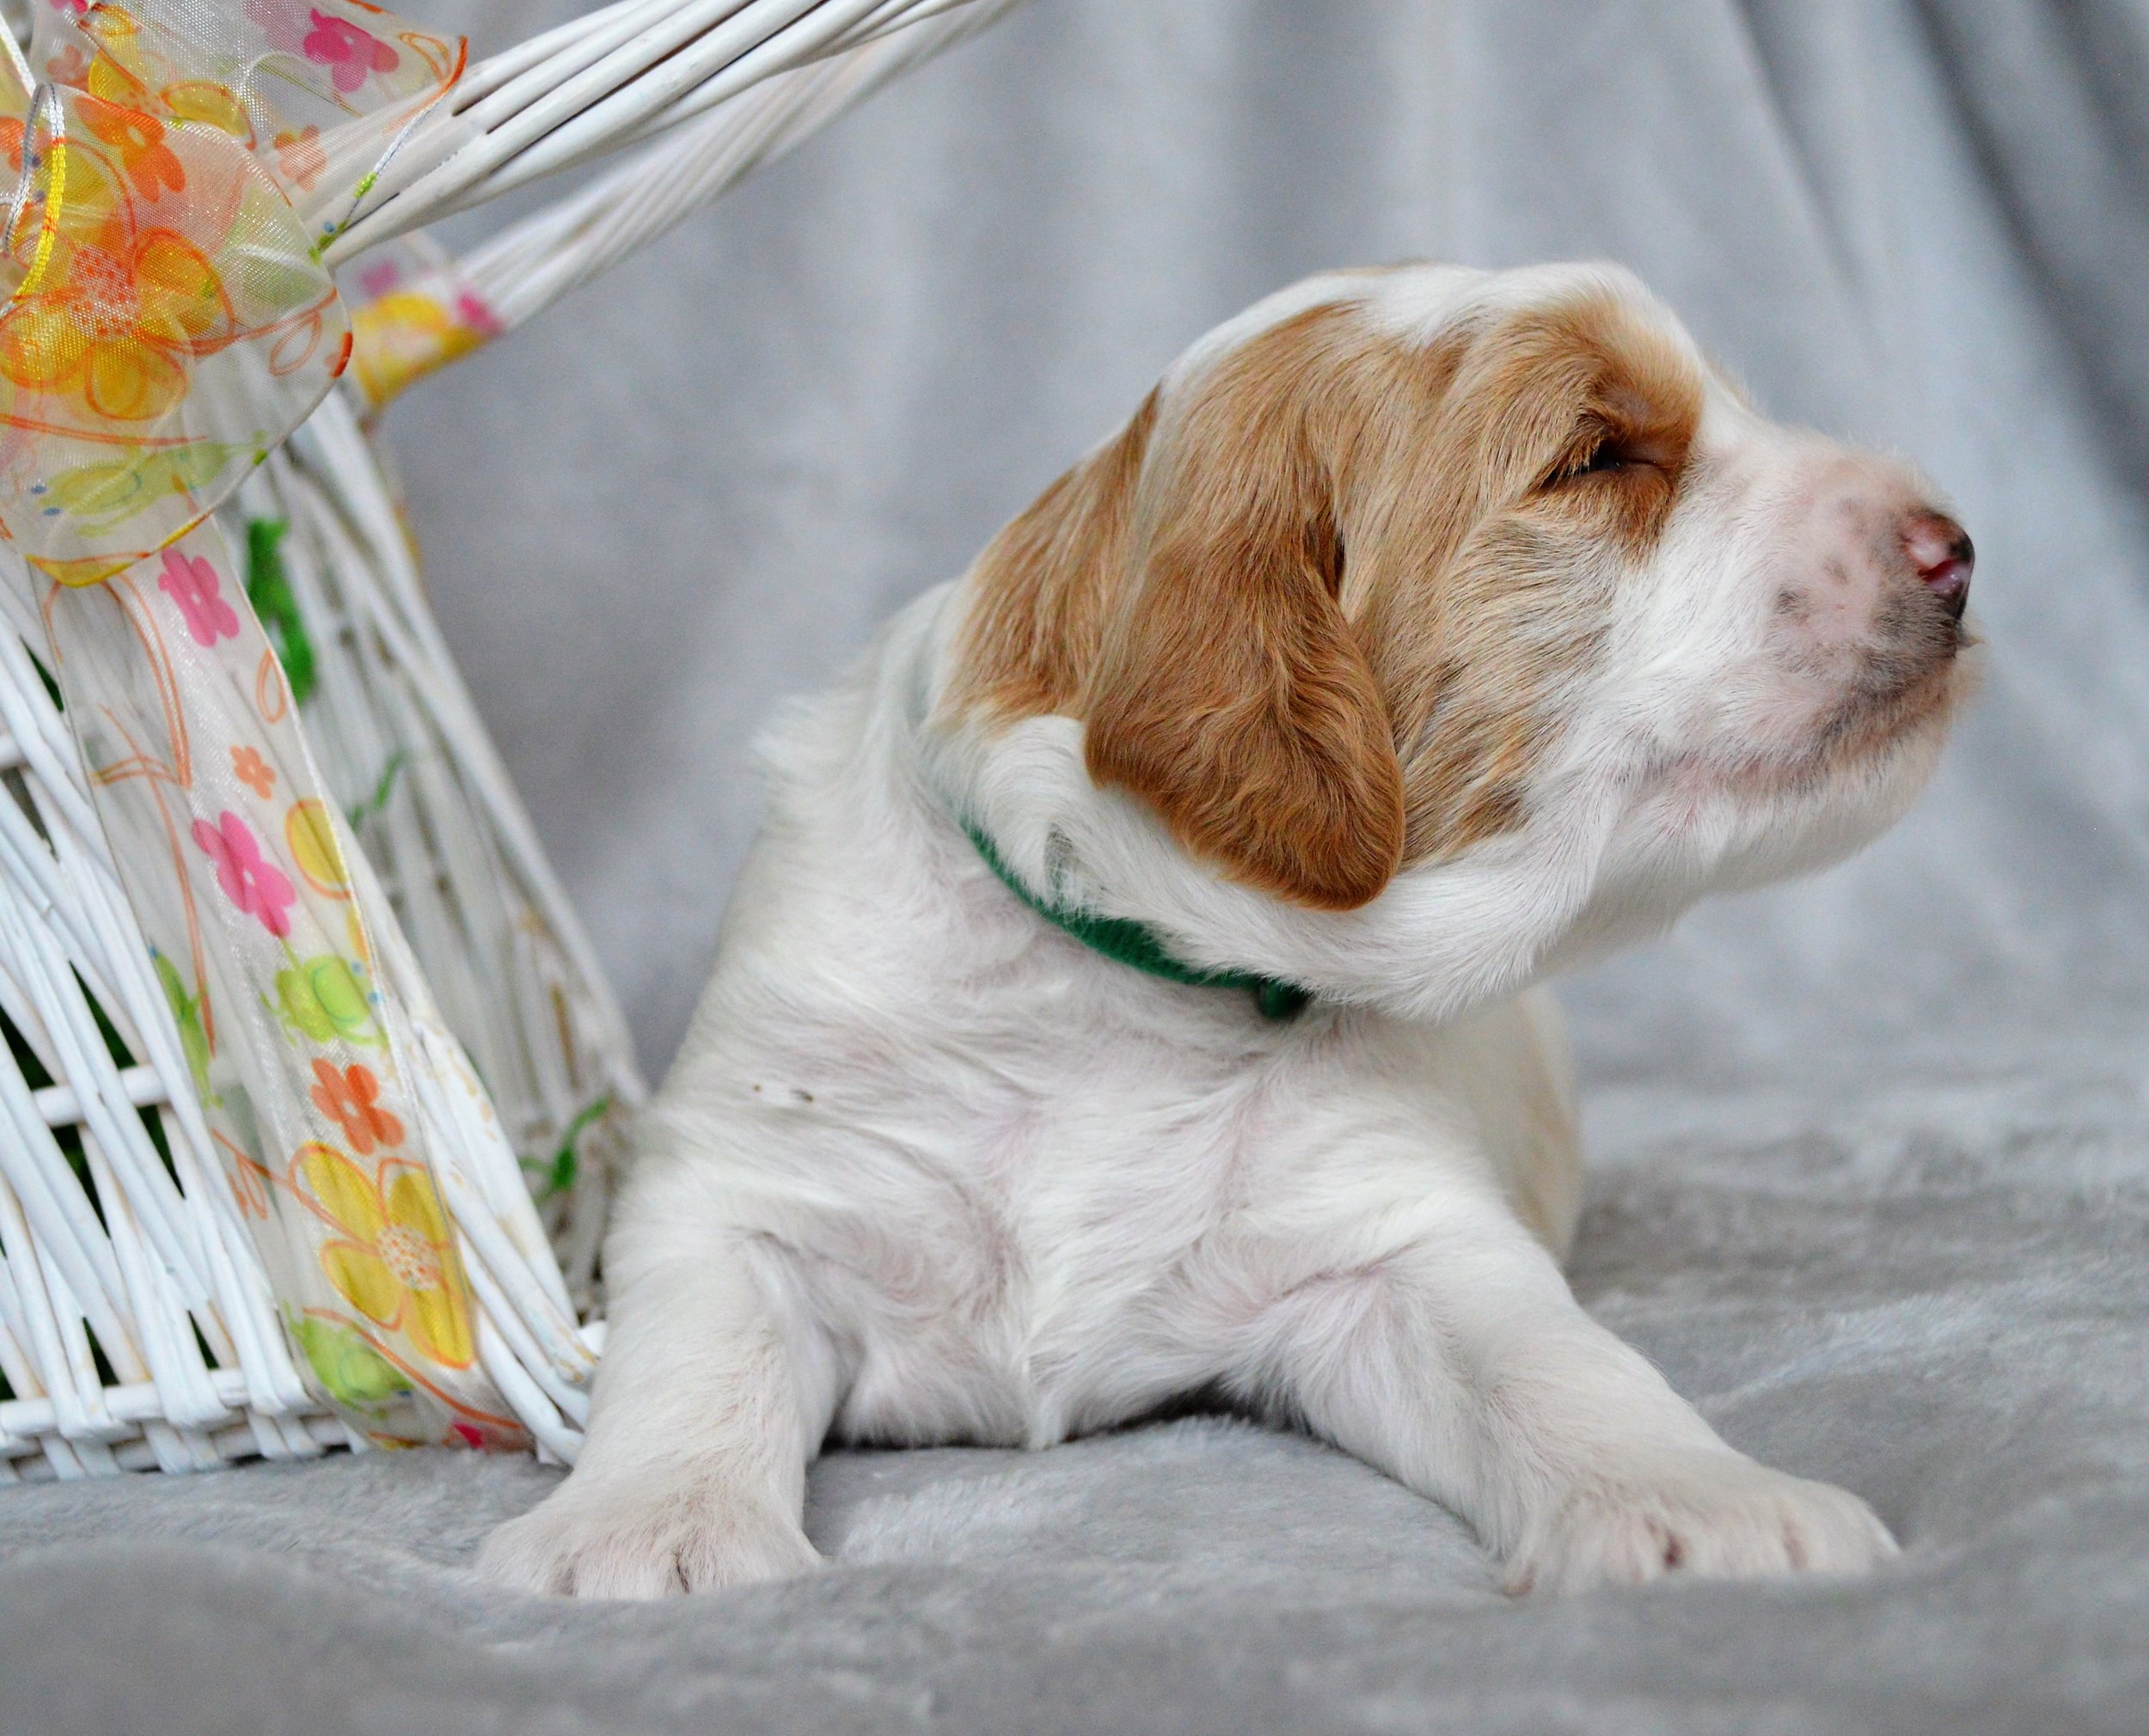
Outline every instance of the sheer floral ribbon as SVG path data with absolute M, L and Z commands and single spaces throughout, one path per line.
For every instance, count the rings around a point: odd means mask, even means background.
M 0 95 L 0 144 L 21 174 L 0 266 L 0 528 L 47 582 L 41 603 L 66 711 L 189 1061 L 237 1212 L 263 1256 L 296 1357 L 315 1391 L 376 1440 L 519 1444 L 526 1438 L 485 1368 L 485 1326 L 472 1306 L 468 1231 L 542 1251 L 544 1239 L 527 1197 L 477 1199 L 440 1134 L 505 1140 L 462 1052 L 444 1030 L 394 920 L 309 753 L 283 669 L 248 602 L 243 577 L 211 511 L 315 406 L 348 363 L 350 322 L 318 254 L 375 171 L 460 76 L 464 48 L 354 0 L 37 0 L 34 96 L 18 76 Z
M 503 333 L 506 322 L 469 279 L 461 265 L 421 233 L 398 240 L 370 254 L 356 272 L 358 303 L 352 317 L 354 344 L 352 372 L 368 410 L 378 410 L 419 380 L 461 358 Z

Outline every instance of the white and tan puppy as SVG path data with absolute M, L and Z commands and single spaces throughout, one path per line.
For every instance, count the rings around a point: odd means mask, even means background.
M 1570 1094 L 1555 1014 L 1533 981 L 1668 924 L 1701 895 L 1815 868 L 1858 847 L 1896 817 L 1930 771 L 1962 688 L 1968 541 L 1901 466 L 1765 421 L 1632 276 L 1598 266 L 1491 272 L 1416 266 L 1318 277 L 1267 300 L 1196 344 L 1120 431 L 1000 535 L 966 577 L 907 608 L 846 684 L 785 718 L 768 739 L 773 804 L 728 916 L 713 982 L 643 1137 L 606 1251 L 612 1322 L 584 1456 L 559 1491 L 487 1543 L 492 1574 L 543 1591 L 641 1598 L 798 1572 L 817 1561 L 800 1525 L 805 1466 L 825 1440 L 1046 1446 L 1199 1392 L 1301 1425 L 1468 1518 L 1517 1587 L 1867 1568 L 1895 1546 L 1860 1500 L 1744 1458 L 1574 1300 L 1560 1273 L 1581 1191 Z

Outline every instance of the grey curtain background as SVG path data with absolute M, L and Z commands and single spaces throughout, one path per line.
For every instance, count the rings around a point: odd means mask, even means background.
M 707 969 L 726 889 L 757 812 L 747 743 L 780 696 L 826 682 L 893 607 L 963 567 L 985 538 L 1137 401 L 1174 352 L 1209 325 L 1296 275 L 1333 264 L 1428 254 L 1495 266 L 1556 257 L 1609 256 L 1638 269 L 1777 413 L 1907 451 L 1954 497 L 1981 551 L 1974 603 L 1991 642 L 1991 678 L 1935 786 L 1907 824 L 1863 859 L 1809 883 L 1704 908 L 1674 938 L 1568 986 L 1592 1074 L 1755 1079 L 1839 1064 L 1938 1066 L 1988 1036 L 2012 1052 L 2131 1024 L 2149 972 L 2149 594 L 2143 487 L 2149 439 L 2149 6 L 2116 0 L 1036 0 L 994 33 L 903 84 L 607 280 L 410 395 L 389 418 L 444 627 L 615 981 L 652 1072 L 669 1060 Z M 478 50 L 504 46 L 570 9 L 496 0 L 464 11 Z

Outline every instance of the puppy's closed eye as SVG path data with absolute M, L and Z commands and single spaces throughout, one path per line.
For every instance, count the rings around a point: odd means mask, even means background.
M 1577 455 L 1570 457 L 1551 473 L 1541 486 L 1550 490 L 1593 476 L 1618 473 L 1647 462 L 1608 439 Z
M 1540 490 L 1549 491 L 1599 478 L 1632 476 L 1642 472 L 1667 473 L 1677 464 L 1679 456 L 1668 442 L 1640 435 L 1597 427 L 1586 431 L 1544 478 Z

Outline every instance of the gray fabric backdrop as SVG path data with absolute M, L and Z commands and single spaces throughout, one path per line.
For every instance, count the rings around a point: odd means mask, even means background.
M 475 1730 L 2121 1731 L 2149 1728 L 2149 8 L 2132 0 L 1038 0 L 991 37 L 926 72 L 542 324 L 420 388 L 390 417 L 444 626 L 615 977 L 652 1072 L 678 1041 L 756 804 L 744 743 L 777 697 L 825 680 L 892 606 L 954 571 L 1207 325 L 1296 274 L 1338 262 L 1431 254 L 1491 264 L 1596 254 L 1634 265 L 1777 411 L 1902 448 L 1951 491 L 1981 548 L 1975 605 L 1992 644 L 1992 677 L 1932 792 L 1889 840 L 1834 874 L 1698 913 L 1675 938 L 1572 984 L 1598 1168 L 1575 1267 L 1578 1290 L 1744 1449 L 1864 1493 L 1907 1543 L 1905 1561 L 1860 1586 L 1682 1587 L 1509 1606 L 1460 1525 L 1336 1453 L 1235 1424 L 1185 1421 L 1052 1452 L 838 1455 L 816 1470 L 811 1528 L 837 1565 L 813 1580 L 653 1610 L 576 1608 L 491 1594 L 467 1570 L 476 1537 L 548 1486 L 535 1466 L 443 1455 L 0 1493 L 0 1729 Z M 560 9 L 502 1 L 467 14 L 481 49 L 530 33 Z

